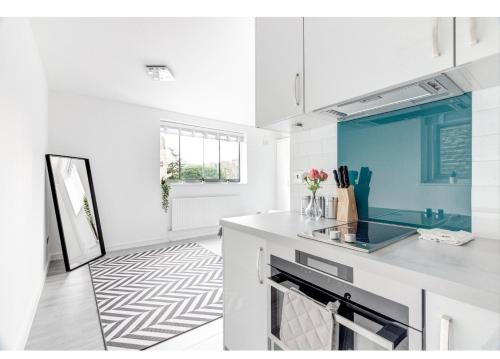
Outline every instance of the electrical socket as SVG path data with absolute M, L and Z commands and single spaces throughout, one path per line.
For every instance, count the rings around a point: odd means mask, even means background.
M 303 178 L 302 180 L 303 172 L 305 171 L 295 171 L 293 175 L 293 180 L 295 184 L 299 184 L 303 183 Z

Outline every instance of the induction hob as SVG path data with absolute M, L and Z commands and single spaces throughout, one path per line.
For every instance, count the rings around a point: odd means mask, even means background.
M 418 232 L 413 228 L 389 224 L 385 224 L 367 221 L 356 221 L 358 222 L 343 223 L 333 226 L 315 230 L 310 233 L 299 233 L 298 236 L 352 249 L 355 250 L 369 253 L 379 249 L 410 236 Z M 346 234 L 356 234 L 356 239 L 353 243 L 345 241 Z M 330 231 L 340 231 L 340 239 L 330 239 Z

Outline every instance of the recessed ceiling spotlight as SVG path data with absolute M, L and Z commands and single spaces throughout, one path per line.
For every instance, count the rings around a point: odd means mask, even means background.
M 146 65 L 147 74 L 155 81 L 175 81 L 175 79 L 173 76 L 171 72 L 166 66 L 162 65 Z

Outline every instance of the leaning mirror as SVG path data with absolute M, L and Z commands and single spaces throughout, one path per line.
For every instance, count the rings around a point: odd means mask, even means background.
M 91 173 L 89 159 L 48 154 L 46 158 L 48 173 L 54 206 L 54 209 L 61 245 L 66 270 L 69 271 L 85 264 L 105 254 L 105 250 L 96 202 Z

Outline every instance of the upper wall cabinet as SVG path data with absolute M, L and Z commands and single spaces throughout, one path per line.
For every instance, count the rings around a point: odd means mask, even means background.
M 256 18 L 256 25 L 256 127 L 266 127 L 281 120 L 302 114 L 304 110 L 303 40 L 303 18 Z
M 500 17 L 493 18 L 456 18 L 456 65 L 462 65 L 479 59 L 485 57 L 499 53 L 500 41 Z
M 308 112 L 358 96 L 435 73 L 453 67 L 454 63 L 453 34 L 453 18 L 304 18 L 304 47 L 306 102 L 305 110 Z M 277 89 L 276 85 L 272 89 Z

